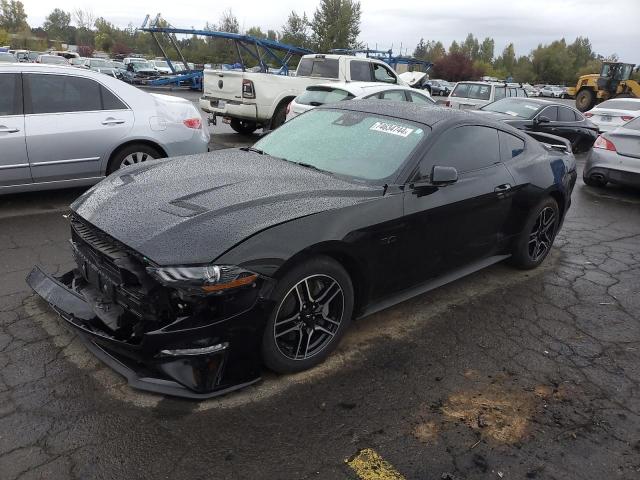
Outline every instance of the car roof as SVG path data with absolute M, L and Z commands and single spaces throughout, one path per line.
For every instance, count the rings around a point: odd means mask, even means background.
M 416 90 L 406 85 L 389 84 L 378 82 L 365 82 L 358 81 L 354 82 L 331 82 L 308 86 L 307 89 L 319 87 L 326 88 L 335 88 L 347 91 L 353 95 L 356 96 L 371 94 L 392 89 L 395 90 Z
M 23 72 L 32 73 L 48 73 L 71 74 L 75 76 L 79 76 L 88 77 L 96 79 L 103 79 L 104 75 L 98 72 L 87 69 L 82 69 L 74 67 L 70 65 L 39 64 L 29 63 L 16 63 L 8 64 L 0 64 L 0 72 L 19 73 Z
M 484 124 L 498 128 L 504 128 L 501 123 L 480 117 L 468 111 L 436 106 L 426 106 L 409 102 L 404 102 L 386 101 L 367 99 L 357 100 L 346 102 L 339 102 L 320 106 L 316 109 L 328 109 L 352 111 L 389 116 L 414 122 L 421 123 L 428 126 L 433 126 L 439 123 L 450 120 L 454 122 L 458 120 L 461 122 L 470 120 L 475 123 Z

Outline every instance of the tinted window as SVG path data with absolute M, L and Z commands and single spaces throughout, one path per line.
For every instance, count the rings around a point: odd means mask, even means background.
M 350 76 L 351 80 L 358 81 L 372 81 L 371 70 L 369 62 L 357 61 L 350 61 Z
M 327 103 L 331 103 L 353 98 L 353 95 L 346 91 L 338 88 L 316 87 L 309 87 L 307 90 L 295 99 L 296 103 L 306 105 L 318 106 Z
M 31 99 L 31 104 L 27 108 L 29 113 L 47 113 L 70 112 L 101 110 L 101 100 L 100 85 L 93 80 L 71 76 L 30 74 L 25 76 Z
M 529 101 L 506 98 L 481 107 L 480 110 L 502 113 L 527 119 L 530 119 L 534 117 L 542 107 L 537 103 Z
M 482 100 L 489 100 L 491 91 L 491 85 L 478 84 L 462 83 L 458 83 L 455 88 L 451 94 L 452 97 L 469 98 L 477 99 Z
M 319 58 L 307 58 L 301 60 L 298 66 L 297 72 L 297 76 L 317 77 L 326 78 L 339 78 L 339 64 L 337 59 Z
M 375 81 L 396 84 L 396 77 L 392 74 L 391 70 L 384 66 L 380 64 L 373 64 L 374 75 Z
M 479 126 L 463 126 L 451 129 L 440 136 L 433 147 L 429 150 L 427 160 L 429 171 L 432 165 L 453 166 L 461 173 L 486 167 L 499 162 L 499 141 L 496 129 Z
M 401 90 L 391 90 L 393 91 L 389 91 L 381 92 L 379 99 L 380 97 L 380 99 L 396 101 L 403 101 L 401 102 L 407 101 L 406 99 L 405 92 Z
M 415 92 L 409 92 L 411 99 L 412 103 L 424 104 L 428 104 L 432 105 L 436 103 L 436 102 L 423 95 L 419 94 Z
M 573 111 L 567 108 L 559 107 L 558 110 L 558 120 L 562 122 L 572 122 L 576 121 L 576 117 Z
M 558 107 L 552 106 L 554 107 L 546 107 L 540 114 L 540 116 L 544 116 L 548 118 L 549 118 L 550 121 L 557 121 L 558 117 L 558 112 L 557 114 Z
M 518 97 L 527 97 L 526 91 L 525 90 L 521 88 L 517 88 L 516 91 L 517 98 Z
M 497 100 L 505 98 L 505 87 L 496 87 L 495 89 L 494 100 Z
M 14 115 L 18 115 L 22 113 L 22 98 L 20 84 L 20 76 L 15 74 L 0 74 L 0 101 L 0 116 Z
M 515 136 L 499 130 L 501 161 L 507 161 L 523 153 L 525 146 L 525 142 L 521 139 Z
M 107 89 L 105 87 L 101 86 L 102 101 L 103 105 L 103 110 L 114 110 L 127 109 L 127 106 L 117 97 L 111 92 Z

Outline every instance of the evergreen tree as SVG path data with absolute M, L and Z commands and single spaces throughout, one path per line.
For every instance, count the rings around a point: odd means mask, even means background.
M 319 5 L 316 9 L 311 27 L 313 34 L 313 43 L 317 51 L 322 52 L 327 52 L 332 49 L 339 48 L 357 48 L 361 45 L 358 42 L 358 36 L 360 32 L 361 10 L 360 2 L 352 0 L 321 0 Z

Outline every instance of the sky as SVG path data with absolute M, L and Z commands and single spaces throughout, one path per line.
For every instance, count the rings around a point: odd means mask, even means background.
M 615 52 L 625 62 L 640 64 L 640 0 L 444 0 L 438 1 L 404 0 L 397 3 L 386 0 L 361 0 L 362 18 L 360 39 L 371 48 L 387 49 L 393 47 L 396 53 L 402 48 L 402 52 L 411 54 L 420 38 L 441 40 L 447 48 L 453 40 L 462 41 L 470 32 L 481 40 L 487 35 L 496 41 L 496 57 L 509 42 L 514 42 L 517 55 L 526 55 L 540 43 L 544 44 L 563 37 L 570 43 L 578 36 L 588 36 L 595 52 L 607 56 Z M 79 7 L 94 13 L 121 27 L 129 25 L 139 26 L 147 13 L 155 16 L 158 12 L 175 27 L 201 28 L 205 22 L 216 23 L 223 11 L 230 8 L 244 29 L 259 25 L 264 32 L 268 29 L 280 30 L 290 11 L 305 12 L 311 18 L 317 5 L 318 0 L 280 0 L 273 2 L 258 0 L 204 2 L 193 0 L 156 0 L 152 2 L 132 2 L 128 0 L 111 0 L 107 3 L 95 0 L 56 0 L 22 0 L 31 26 L 40 26 L 51 10 L 56 7 L 70 12 Z

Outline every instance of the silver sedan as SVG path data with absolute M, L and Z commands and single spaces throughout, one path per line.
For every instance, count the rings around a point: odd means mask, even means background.
M 181 98 L 147 93 L 114 78 L 92 71 L 37 64 L 0 64 L 0 177 L 0 194 L 13 192 L 92 185 L 117 169 L 128 165 L 165 157 L 202 153 L 208 150 L 209 130 L 203 127 L 201 114 L 192 103 Z
M 595 142 L 587 158 L 582 179 L 587 185 L 603 187 L 609 182 L 624 185 L 640 187 L 640 116 L 633 120 L 609 132 L 601 134 Z

